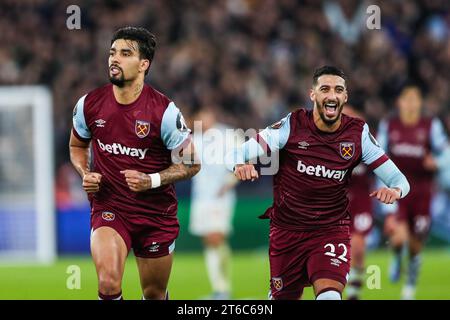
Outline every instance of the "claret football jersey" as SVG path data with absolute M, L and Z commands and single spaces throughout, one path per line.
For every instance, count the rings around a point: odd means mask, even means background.
M 149 85 L 145 85 L 140 95 L 136 101 L 128 105 L 124 105 L 117 102 L 113 93 L 113 86 L 110 84 L 95 90 L 80 98 L 74 110 L 73 119 L 73 134 L 82 141 L 90 141 L 93 155 L 91 171 L 100 173 L 102 177 L 99 191 L 93 194 L 90 205 L 100 205 L 106 209 L 111 208 L 124 215 L 141 216 L 153 215 L 163 217 L 175 217 L 177 212 L 177 201 L 174 186 L 170 184 L 142 192 L 134 192 L 130 190 L 121 171 L 126 169 L 135 170 L 148 174 L 159 172 L 167 168 L 172 164 L 171 152 L 189 140 L 190 133 L 180 111 L 172 101 Z
M 422 117 L 415 125 L 407 125 L 403 124 L 398 116 L 380 122 L 377 138 L 381 145 L 386 151 L 389 156 L 410 181 L 414 181 L 415 184 L 422 183 L 428 184 L 430 189 L 433 181 L 433 172 L 425 169 L 424 164 L 424 159 L 427 154 L 439 154 L 444 150 L 448 143 L 448 139 L 442 124 L 437 118 Z
M 370 133 L 368 125 L 362 120 L 342 114 L 341 124 L 337 131 L 331 133 L 320 131 L 314 123 L 312 110 L 298 109 L 279 122 L 266 128 L 257 135 L 258 142 L 264 149 L 279 152 L 279 170 L 274 176 L 274 184 L 273 188 L 274 202 L 264 216 L 271 219 L 274 224 L 279 227 L 292 230 L 306 231 L 326 226 L 350 225 L 350 218 L 348 210 L 349 202 L 347 197 L 352 171 L 361 161 L 374 170 L 389 159 L 383 150 Z

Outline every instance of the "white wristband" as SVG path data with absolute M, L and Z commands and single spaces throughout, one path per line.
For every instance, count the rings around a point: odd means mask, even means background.
M 161 178 L 159 173 L 152 173 L 154 174 L 149 174 L 149 175 L 151 179 L 151 187 L 152 189 L 157 188 L 160 186 L 161 186 Z

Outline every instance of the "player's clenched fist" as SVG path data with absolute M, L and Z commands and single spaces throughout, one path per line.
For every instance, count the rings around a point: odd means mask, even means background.
M 100 184 L 102 176 L 101 174 L 93 172 L 87 172 L 83 177 L 83 181 L 82 185 L 84 190 L 88 193 L 94 193 L 98 191 L 99 191 Z
M 124 170 L 119 173 L 124 174 L 125 178 L 125 179 L 130 189 L 131 190 L 135 192 L 140 192 L 145 191 L 151 188 L 151 180 L 150 176 L 144 173 L 134 170 Z
M 253 181 L 259 177 L 258 173 L 252 164 L 239 164 L 235 166 L 235 168 L 234 173 L 237 178 L 242 181 L 249 180 Z
M 396 188 L 391 188 L 383 187 L 371 193 L 370 192 L 370 197 L 374 197 L 374 196 L 380 201 L 383 203 L 387 204 L 391 204 L 400 199 L 401 195 L 400 190 Z

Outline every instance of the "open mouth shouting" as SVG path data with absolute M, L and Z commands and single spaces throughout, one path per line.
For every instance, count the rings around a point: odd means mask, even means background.
M 122 72 L 121 68 L 115 65 L 112 65 L 110 68 L 110 73 L 112 76 L 116 76 L 118 75 Z
M 324 113 L 327 118 L 335 118 L 338 114 L 338 109 L 339 105 L 337 101 L 329 101 L 323 104 Z

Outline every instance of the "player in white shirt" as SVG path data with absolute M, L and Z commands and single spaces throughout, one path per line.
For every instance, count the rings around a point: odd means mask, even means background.
M 195 121 L 201 121 L 202 131 L 195 130 L 198 126 L 194 125 L 194 142 L 200 151 L 202 162 L 202 169 L 192 182 L 191 206 L 189 230 L 192 234 L 202 238 L 206 265 L 212 292 L 210 298 L 224 300 L 230 298 L 231 288 L 230 270 L 231 256 L 231 251 L 228 241 L 228 237 L 232 230 L 232 221 L 236 198 L 234 187 L 238 181 L 226 168 L 223 162 L 224 154 L 234 146 L 240 145 L 243 141 L 231 128 L 217 122 L 214 112 L 209 109 L 203 109 L 194 116 Z

